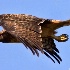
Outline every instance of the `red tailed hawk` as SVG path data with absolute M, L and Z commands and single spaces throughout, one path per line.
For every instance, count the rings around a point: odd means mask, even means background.
M 51 57 L 54 57 L 57 61 L 59 64 L 61 60 L 62 61 L 61 57 L 56 53 L 59 53 L 59 51 L 56 47 L 56 44 L 54 43 L 54 39 L 58 41 L 59 42 L 64 42 L 68 40 L 68 36 L 67 34 L 63 34 L 59 36 L 55 36 L 56 32 L 55 30 L 61 27 L 65 26 L 70 25 L 70 20 L 65 21 L 61 21 L 49 19 L 45 19 L 36 17 L 31 15 L 21 14 L 4 14 L 0 15 L 0 27 L 1 25 L 4 29 L 4 30 L 0 32 L 0 42 L 7 43 L 23 43 L 27 49 L 28 47 L 32 52 L 33 54 L 37 54 L 38 57 L 39 55 L 38 49 L 40 51 L 53 61 L 55 63 L 54 59 Z

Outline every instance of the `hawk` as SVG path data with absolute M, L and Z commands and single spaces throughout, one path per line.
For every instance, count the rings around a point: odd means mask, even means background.
M 5 29 L 1 31 L 0 34 L 0 42 L 7 43 L 22 43 L 24 44 L 26 48 L 28 48 L 32 51 L 33 55 L 37 54 L 38 57 L 39 55 L 39 51 L 44 54 L 49 58 L 55 63 L 55 61 L 56 59 L 59 64 L 60 64 L 60 63 L 62 60 L 60 56 L 58 55 L 59 51 L 57 48 L 55 42 L 54 44 L 54 39 L 59 42 L 64 42 L 68 40 L 68 36 L 67 34 L 63 34 L 59 36 L 55 36 L 55 35 L 57 32 L 55 30 L 61 27 L 70 25 L 70 20 L 64 21 L 49 19 L 38 18 L 38 17 L 30 15 L 22 14 L 4 14 L 0 15 L 0 26 L 1 26 Z M 53 56 L 55 59 L 55 60 L 52 58 Z

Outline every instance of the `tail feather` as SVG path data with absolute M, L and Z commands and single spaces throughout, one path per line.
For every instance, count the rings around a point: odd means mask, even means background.
M 57 49 L 53 39 L 48 37 L 49 38 L 42 38 L 43 47 L 44 53 L 47 57 L 49 57 L 55 64 L 55 62 L 51 57 L 51 56 L 55 58 L 60 65 L 60 61 L 62 61 L 61 57 L 56 53 L 59 53 L 59 50 Z
M 44 54 L 49 58 L 55 63 L 55 61 L 50 57 L 52 56 L 49 56 L 44 50 Z

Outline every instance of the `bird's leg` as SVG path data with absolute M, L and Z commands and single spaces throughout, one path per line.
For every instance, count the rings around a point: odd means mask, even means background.
M 51 35 L 51 37 L 59 42 L 66 42 L 68 39 L 68 35 L 67 34 L 63 34 L 59 36 Z

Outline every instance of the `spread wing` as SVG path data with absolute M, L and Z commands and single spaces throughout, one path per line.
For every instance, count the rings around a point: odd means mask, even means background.
M 39 18 L 29 15 L 23 15 L 25 14 L 21 15 L 13 15 L 7 14 L 9 15 L 3 15 L 2 14 L 3 18 L 1 22 L 3 27 L 6 31 L 9 35 L 10 33 L 10 36 L 12 36 L 20 42 L 24 44 L 26 47 L 27 48 L 29 48 L 32 52 L 34 55 L 36 53 L 38 57 L 39 55 L 38 50 L 42 52 L 43 53 L 48 57 L 54 62 L 56 62 L 52 59 L 51 55 L 52 56 L 58 61 L 59 64 L 61 60 L 62 62 L 62 60 L 58 54 L 57 55 L 57 51 L 59 53 L 58 49 L 57 49 L 53 39 L 48 37 L 41 37 L 42 31 L 41 26 L 38 24 L 44 23 L 45 20 L 41 18 Z M 47 23 L 47 20 L 46 21 Z
M 41 22 L 42 22 L 43 19 L 39 19 L 35 17 L 26 15 L 2 15 L 4 16 L 2 22 L 6 24 L 4 25 L 2 25 L 7 32 L 16 38 L 26 46 L 26 48 L 29 47 L 33 53 L 34 55 L 37 51 L 36 52 L 36 48 L 42 52 L 43 54 L 43 51 L 42 46 L 43 46 L 41 42 L 40 43 L 41 39 L 40 34 L 41 30 L 39 25 L 37 25 Z M 38 52 L 37 55 L 39 56 Z

